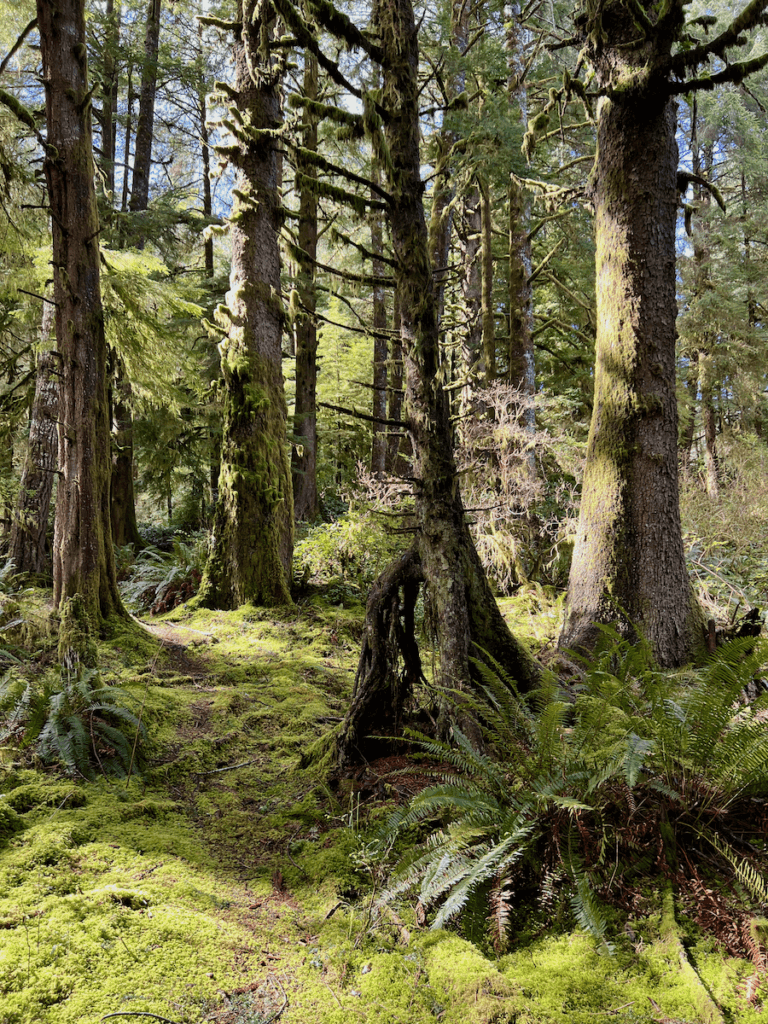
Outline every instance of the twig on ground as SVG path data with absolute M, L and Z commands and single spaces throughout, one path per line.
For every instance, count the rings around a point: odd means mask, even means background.
M 196 772 L 190 773 L 199 777 L 233 770 L 258 763 L 262 759 L 258 758 L 253 759 L 233 765 L 202 772 Z
M 148 1017 L 163 1022 L 163 1024 L 177 1024 L 179 1023 L 170 1019 L 150 1012 L 142 1011 L 121 1011 L 107 1014 L 100 1018 L 100 1022 L 114 1017 L 137 1016 Z

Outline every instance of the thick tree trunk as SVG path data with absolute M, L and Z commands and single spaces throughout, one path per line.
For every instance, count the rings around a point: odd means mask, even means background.
M 299 246 L 308 256 L 307 262 L 299 268 L 298 292 L 301 309 L 296 324 L 296 393 L 291 458 L 294 510 L 296 520 L 313 521 L 318 513 L 317 472 L 317 415 L 316 402 L 317 380 L 317 346 L 315 260 L 317 256 L 318 226 L 318 209 L 317 196 L 311 185 L 305 182 L 301 189 L 299 205 Z M 308 53 L 305 57 L 304 94 L 310 100 L 318 100 L 318 68 L 316 58 Z M 304 149 L 316 153 L 318 145 L 318 125 L 316 116 L 305 110 Z M 314 180 L 314 168 L 299 157 L 300 169 L 307 179 Z
M 658 661 L 665 666 L 679 665 L 689 659 L 702 638 L 702 619 L 686 569 L 679 514 L 675 377 L 675 253 L 677 145 L 675 104 L 659 90 L 601 99 L 598 118 L 598 152 L 595 171 L 597 331 L 594 408 L 590 432 L 578 532 L 570 578 L 561 646 L 589 650 L 599 638 L 598 623 L 613 623 L 629 634 L 637 627 L 651 643 Z M 622 66 L 627 50 L 603 53 L 606 76 L 617 73 L 613 62 Z M 627 37 L 633 32 L 628 14 Z
M 79 617 L 92 626 L 123 610 L 116 583 L 109 510 L 110 436 L 106 387 L 106 348 L 99 276 L 99 228 L 95 191 L 83 0 L 38 0 L 37 6 L 46 99 L 47 141 L 44 163 L 52 218 L 54 290 L 56 305 L 56 330 L 60 360 L 59 470 L 54 541 L 54 602 L 57 607 L 78 596 Z
M 57 425 L 59 397 L 58 390 L 58 367 L 57 352 L 46 351 L 38 357 L 35 393 L 30 417 L 29 442 L 21 477 L 19 492 L 14 511 L 9 542 L 8 554 L 18 572 L 34 574 L 42 573 L 45 567 L 45 545 L 50 505 L 57 467 L 58 447 Z M 45 301 L 42 322 L 42 341 L 47 344 L 54 327 L 54 304 Z
M 234 44 L 236 108 L 249 130 L 237 136 L 228 154 L 237 171 L 231 226 L 231 276 L 226 308 L 221 306 L 216 316 L 227 334 L 220 344 L 222 374 L 226 388 L 221 470 L 211 550 L 199 594 L 200 603 L 209 607 L 232 608 L 248 602 L 265 605 L 289 603 L 292 572 L 293 510 L 290 468 L 287 453 L 287 415 L 281 363 L 282 310 L 280 287 L 278 160 L 274 145 L 262 135 L 257 143 L 249 131 L 275 130 L 281 122 L 278 83 L 270 69 L 261 65 L 257 77 L 249 69 L 259 58 L 261 23 L 254 15 L 254 0 L 244 0 L 239 18 L 247 28 Z
M 418 46 L 411 0 L 378 0 L 375 23 L 385 56 L 383 98 L 388 114 L 385 139 L 391 161 L 388 186 L 395 199 L 390 203 L 390 224 L 396 268 L 395 274 L 401 314 L 401 333 L 406 386 L 404 412 L 413 446 L 416 535 L 414 551 L 427 587 L 438 647 L 437 684 L 449 688 L 465 688 L 477 673 L 471 658 L 490 655 L 509 671 L 523 690 L 532 687 L 539 676 L 533 658 L 513 639 L 496 604 L 468 529 L 459 489 L 451 439 L 448 396 L 443 387 L 439 367 L 437 303 L 432 285 L 432 266 L 422 199 L 420 169 L 417 70 Z M 352 708 L 345 720 L 338 746 L 341 765 L 357 756 L 351 738 L 360 746 L 362 732 Z M 369 670 L 363 667 L 356 689 L 356 700 L 362 705 L 366 688 L 379 685 L 374 658 Z M 382 601 L 368 604 L 366 645 L 378 650 L 369 633 L 376 630 Z M 392 589 L 385 575 L 379 580 L 383 602 Z M 390 708 L 385 712 L 396 719 L 398 710 Z

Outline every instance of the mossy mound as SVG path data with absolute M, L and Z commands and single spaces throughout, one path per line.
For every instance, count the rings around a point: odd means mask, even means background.
M 24 822 L 20 815 L 4 801 L 0 799 L 0 847 L 5 846 L 14 835 L 24 827 Z

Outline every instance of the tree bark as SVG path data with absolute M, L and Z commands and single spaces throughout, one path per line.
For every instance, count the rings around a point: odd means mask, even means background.
M 296 394 L 293 429 L 294 441 L 291 452 L 291 466 L 295 520 L 313 521 L 318 515 L 317 472 L 317 417 L 316 402 L 317 380 L 317 345 L 315 261 L 317 254 L 318 228 L 318 205 L 316 192 L 306 183 L 302 188 L 299 203 L 299 246 L 308 256 L 307 262 L 299 267 L 298 294 L 301 307 L 296 324 Z M 305 53 L 304 94 L 309 100 L 318 100 L 318 73 L 317 60 L 313 55 Z M 304 114 L 305 125 L 303 148 L 316 153 L 318 145 L 318 123 L 315 115 L 306 110 Z M 314 180 L 314 168 L 299 158 L 299 168 L 308 179 Z
M 210 174 L 211 170 L 211 153 L 209 129 L 207 120 L 206 79 L 202 24 L 198 22 L 198 37 L 199 41 L 198 60 L 198 77 L 197 110 L 201 145 L 203 208 L 203 212 L 206 218 L 212 218 L 212 195 Z M 214 277 L 214 246 L 213 239 L 208 233 L 204 240 L 204 260 L 205 276 L 210 279 Z
M 702 641 L 702 616 L 687 573 L 679 514 L 675 377 L 675 234 L 677 202 L 676 106 L 661 81 L 655 89 L 652 76 L 641 87 L 629 88 L 601 98 L 598 114 L 598 150 L 595 169 L 597 331 L 594 405 L 589 439 L 578 530 L 569 583 L 561 647 L 591 650 L 600 638 L 599 623 L 612 623 L 629 636 L 637 629 L 649 640 L 661 666 L 684 664 Z M 620 74 L 632 75 L 638 67 L 653 67 L 657 54 L 637 38 L 637 29 L 629 10 L 615 5 L 603 18 L 604 39 L 589 46 L 599 85 L 608 87 Z
M 47 140 L 44 163 L 52 219 L 54 288 L 60 380 L 59 436 L 59 473 L 54 540 L 54 602 L 57 607 L 77 598 L 79 617 L 93 627 L 114 614 L 124 614 L 116 583 L 109 510 L 110 438 L 106 384 L 106 347 L 99 275 L 99 228 L 95 189 L 83 0 L 36 0 L 46 98 Z
M 491 656 L 509 671 L 523 690 L 532 687 L 538 678 L 537 667 L 528 652 L 512 637 L 494 599 L 468 529 L 458 485 L 449 418 L 449 402 L 440 377 L 437 302 L 433 288 L 429 241 L 423 207 L 420 168 L 417 69 L 418 45 L 411 0 L 378 0 L 373 22 L 384 53 L 382 98 L 387 114 L 384 140 L 374 134 L 374 146 L 387 145 L 389 161 L 388 187 L 394 198 L 390 204 L 390 224 L 395 262 L 395 279 L 400 302 L 405 385 L 404 414 L 413 446 L 415 489 L 415 549 L 426 584 L 436 632 L 438 659 L 436 684 L 450 688 L 465 688 L 477 673 L 471 658 Z M 352 705 L 339 740 L 339 759 L 341 766 L 359 756 L 361 733 Z M 372 670 L 358 677 L 355 699 L 376 683 L 377 673 Z M 367 630 L 374 629 L 380 603 L 374 602 L 367 609 Z M 386 712 L 396 718 L 396 708 Z
M 58 391 L 58 365 L 57 352 L 47 351 L 38 356 L 35 393 L 30 417 L 29 442 L 21 477 L 19 492 L 13 514 L 8 553 L 19 573 L 41 574 L 45 567 L 45 545 L 50 505 L 57 468 L 58 445 L 57 428 L 59 398 Z M 54 329 L 55 307 L 51 302 L 44 302 L 41 333 L 43 343 L 47 344 Z
M 221 364 L 225 387 L 225 403 L 221 470 L 211 549 L 199 594 L 199 602 L 207 607 L 234 608 L 248 601 L 263 605 L 290 603 L 293 537 L 293 503 L 287 447 L 287 415 L 281 363 L 282 309 L 280 286 L 278 156 L 273 142 L 261 135 L 256 143 L 253 132 L 276 129 L 280 123 L 279 80 L 270 67 L 258 63 L 262 20 L 254 14 L 255 0 L 242 0 L 238 18 L 245 28 L 234 44 L 236 108 L 248 130 L 236 133 L 228 154 L 237 171 L 231 224 L 231 274 L 226 306 L 218 309 L 217 318 L 227 333 L 220 344 Z
M 527 433 L 532 435 L 535 431 L 535 367 L 533 333 L 533 313 L 531 280 L 532 268 L 532 249 L 529 234 L 530 210 L 525 194 L 515 181 L 510 181 L 508 192 L 509 220 L 509 248 L 508 293 L 509 313 L 508 382 L 521 394 L 521 424 Z M 508 92 L 511 105 L 517 108 L 514 114 L 524 128 L 528 119 L 527 89 L 524 80 L 525 63 L 523 59 L 524 31 L 521 21 L 520 3 L 505 4 L 505 44 L 508 57 Z M 535 462 L 532 457 L 529 462 L 530 471 L 535 471 Z
M 393 421 L 401 421 L 404 390 L 400 308 L 399 298 L 395 287 L 393 297 L 392 331 L 389 346 L 388 379 L 387 418 Z M 391 427 L 387 448 L 386 461 L 386 472 L 402 478 L 410 473 L 411 444 L 409 435 Z
M 130 212 L 142 212 L 148 209 L 154 127 L 154 119 L 158 69 L 157 64 L 159 46 L 160 26 L 161 0 L 149 0 L 147 11 L 144 53 L 139 100 L 139 110 L 136 133 L 130 208 Z M 132 232 L 135 244 L 141 249 L 144 244 L 144 233 L 134 228 Z
M 486 368 L 483 342 L 482 239 L 482 201 L 480 188 L 474 183 L 463 199 L 457 221 L 457 232 L 461 257 L 461 288 L 463 303 L 463 322 L 460 329 L 461 375 L 464 383 L 461 390 L 460 421 L 462 432 L 471 421 L 478 381 L 482 387 L 486 382 Z
M 117 52 L 119 44 L 120 20 L 120 10 L 116 13 L 114 9 L 114 0 L 106 0 L 104 16 L 104 39 L 102 57 L 102 85 L 100 90 L 102 102 L 100 111 L 93 110 L 101 131 L 100 163 L 104 182 L 104 190 L 111 205 L 114 201 L 116 138 L 116 115 L 118 96 Z
M 387 406 L 388 350 L 386 293 L 384 285 L 375 285 L 373 289 L 373 315 L 372 319 L 373 341 L 373 372 L 372 415 L 380 420 L 385 420 Z M 373 423 L 371 463 L 371 472 L 373 476 L 381 478 L 386 473 L 387 433 L 388 427 L 383 423 Z M 371 214 L 371 250 L 381 257 L 384 246 L 382 217 L 379 211 L 373 210 Z M 380 259 L 376 259 L 371 262 L 373 277 L 384 277 L 384 265 Z M 372 177 L 376 184 L 380 184 L 380 171 L 374 160 Z
M 145 546 L 138 530 L 134 494 L 133 420 L 130 405 L 132 393 L 130 382 L 125 375 L 125 369 L 121 359 L 113 351 L 112 384 L 112 435 L 113 445 L 110 506 L 113 544 L 120 547 L 131 544 L 136 551 Z

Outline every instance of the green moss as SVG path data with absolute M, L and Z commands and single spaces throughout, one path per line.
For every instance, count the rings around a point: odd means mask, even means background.
M 5 846 L 12 837 L 25 826 L 21 817 L 12 807 L 8 806 L 6 801 L 0 801 L 0 847 Z
M 61 807 L 65 806 L 72 808 L 84 806 L 87 801 L 87 795 L 84 788 L 71 784 L 63 784 L 52 779 L 51 781 L 39 781 L 18 785 L 6 794 L 4 801 L 7 805 L 20 814 L 24 814 L 32 810 L 43 807 Z
M 229 1010 L 245 1021 L 265 1020 L 282 1006 L 281 984 L 290 1002 L 282 1017 L 287 1024 L 434 1024 L 566 1024 L 651 1022 L 653 998 L 668 1016 L 697 1020 L 700 990 L 681 970 L 679 952 L 660 935 L 660 917 L 632 923 L 636 939 L 619 938 L 615 958 L 599 956 L 587 936 L 546 934 L 532 942 L 519 935 L 520 947 L 500 959 L 486 956 L 476 945 L 448 931 L 419 931 L 408 904 L 383 911 L 376 907 L 383 866 L 370 855 L 363 818 L 385 813 L 333 796 L 319 767 L 299 768 L 299 754 L 332 741 L 327 719 L 344 715 L 357 659 L 362 612 L 315 603 L 267 611 L 247 605 L 231 613 L 180 607 L 153 626 L 176 643 L 193 639 L 181 664 L 153 638 L 135 648 L 115 637 L 100 645 L 99 660 L 136 699 L 150 733 L 150 760 L 140 780 L 79 784 L 16 766 L 0 769 L 0 1018 L 3 1024 L 80 1024 L 113 1012 L 143 1012 L 190 1024 Z M 739 986 L 754 967 L 728 958 L 691 928 L 683 935 L 686 952 L 711 994 L 741 1024 L 759 1020 L 758 1012 L 739 1002 Z M 506 604 L 505 610 L 522 623 L 557 607 L 553 594 L 531 591 Z M 600 722 L 608 741 L 622 723 Z M 402 922 L 412 934 L 403 944 Z

